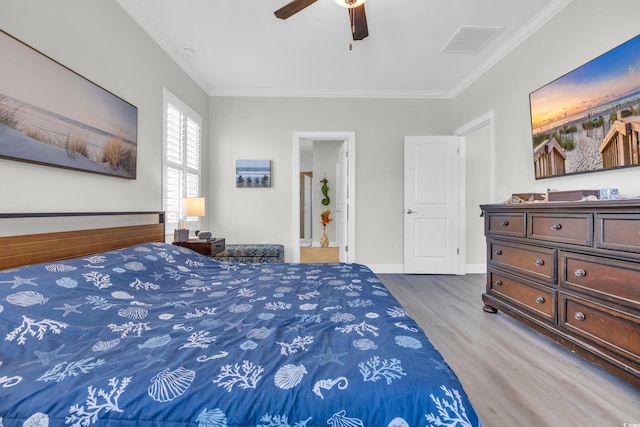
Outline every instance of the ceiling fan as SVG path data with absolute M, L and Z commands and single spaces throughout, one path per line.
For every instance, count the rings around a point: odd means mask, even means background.
M 364 4 L 365 0 L 335 0 L 339 5 L 348 9 L 349 14 L 349 18 L 353 40 L 361 40 L 369 36 L 368 31 L 367 22 Z M 318 0 L 294 0 L 274 12 L 275 16 L 281 19 L 286 19 L 299 12 L 317 1 Z

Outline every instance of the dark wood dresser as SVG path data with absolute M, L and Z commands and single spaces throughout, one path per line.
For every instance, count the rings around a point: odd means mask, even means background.
M 580 355 L 640 388 L 640 200 L 530 203 L 517 205 L 495 204 L 481 206 L 485 219 L 485 233 L 487 240 L 487 279 L 486 292 L 482 296 L 485 311 L 494 312 L 500 310 L 543 333 Z

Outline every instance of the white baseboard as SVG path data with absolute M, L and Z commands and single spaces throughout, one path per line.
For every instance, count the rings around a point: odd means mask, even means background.
M 468 274 L 482 274 L 486 273 L 487 268 L 486 264 L 482 263 L 484 264 L 466 264 L 465 270 L 467 275 Z
M 403 274 L 403 264 L 366 264 L 374 273 L 379 274 Z
M 379 274 L 404 274 L 404 268 L 403 264 L 366 264 L 374 273 Z M 465 264 L 465 272 L 462 274 L 482 274 L 486 273 L 486 264 Z

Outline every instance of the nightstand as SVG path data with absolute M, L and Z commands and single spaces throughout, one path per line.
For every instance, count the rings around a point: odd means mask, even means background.
M 172 244 L 185 247 L 195 251 L 201 254 L 209 256 L 216 254 L 225 250 L 225 238 L 213 238 L 209 240 L 194 239 L 190 239 L 184 242 L 172 242 Z

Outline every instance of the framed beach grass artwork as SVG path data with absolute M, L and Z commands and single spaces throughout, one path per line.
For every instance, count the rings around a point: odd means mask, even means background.
M 271 160 L 236 160 L 236 175 L 235 180 L 237 188 L 252 188 L 271 187 Z
M 537 179 L 635 166 L 640 164 L 639 134 L 640 130 L 640 35 L 618 46 L 533 92 L 529 95 L 535 177 Z
M 137 108 L 0 29 L 0 50 L 3 64 L 0 68 L 0 158 L 132 179 L 136 179 L 137 149 Z

